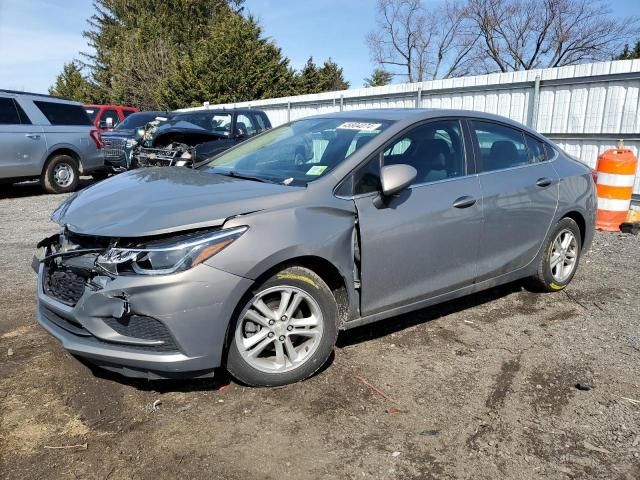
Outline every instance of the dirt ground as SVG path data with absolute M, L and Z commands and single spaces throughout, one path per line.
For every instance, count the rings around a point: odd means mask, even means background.
M 320 373 L 303 383 L 275 389 L 252 389 L 237 385 L 221 373 L 216 380 L 172 382 L 135 381 L 89 369 L 64 352 L 58 343 L 36 325 L 34 314 L 35 277 L 29 266 L 36 241 L 56 229 L 47 216 L 63 197 L 42 195 L 37 186 L 0 187 L 0 266 L 0 476 L 4 479 L 155 479 L 159 478 L 230 479 L 429 479 L 433 478 L 514 479 L 640 479 L 640 237 L 599 233 L 570 288 L 560 294 L 532 294 L 515 284 L 341 334 L 334 358 Z M 576 389 L 578 382 L 592 386 L 588 391 Z

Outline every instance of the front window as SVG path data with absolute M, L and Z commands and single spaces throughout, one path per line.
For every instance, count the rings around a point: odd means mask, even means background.
M 276 128 L 217 157 L 204 167 L 210 172 L 226 175 L 252 177 L 256 179 L 287 184 L 305 184 L 325 175 L 389 126 L 392 122 L 380 120 L 351 120 L 340 118 L 319 118 L 301 120 Z
M 177 115 L 172 119 L 175 124 L 186 122 L 200 127 L 207 130 L 207 131 L 219 133 L 226 136 L 230 135 L 232 119 L 231 114 L 227 113 L 215 113 L 204 111 L 195 111 L 193 112 L 181 113 Z
M 156 119 L 162 119 L 166 120 L 168 116 L 163 116 L 162 114 L 158 113 L 139 112 L 125 118 L 122 122 L 117 125 L 116 130 L 131 130 L 143 127 L 148 123 Z

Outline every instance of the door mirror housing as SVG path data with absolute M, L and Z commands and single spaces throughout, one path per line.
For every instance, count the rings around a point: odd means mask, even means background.
M 405 164 L 399 164 L 397 165 L 390 165 L 382 167 L 380 174 L 382 194 L 387 197 L 391 196 L 405 189 L 413 182 L 417 175 L 417 170 L 412 166 Z

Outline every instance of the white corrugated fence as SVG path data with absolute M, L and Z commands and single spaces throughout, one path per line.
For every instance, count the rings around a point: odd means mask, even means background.
M 366 88 L 228 104 L 210 105 L 196 108 L 228 108 L 247 107 L 260 108 L 266 112 L 274 126 L 314 114 L 372 108 L 449 108 L 481 111 L 501 115 L 530 126 L 553 140 L 567 152 L 595 168 L 598 153 L 615 146 L 620 138 L 638 155 L 640 145 L 640 59 L 586 64 L 556 68 L 493 74 Z M 640 175 L 636 175 L 634 193 L 640 194 Z

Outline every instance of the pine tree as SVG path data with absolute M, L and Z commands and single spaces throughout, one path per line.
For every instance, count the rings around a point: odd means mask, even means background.
M 371 77 L 365 79 L 364 87 L 371 87 L 384 86 L 390 84 L 392 79 L 392 74 L 384 69 L 377 68 L 372 73 Z
M 83 54 L 83 65 L 74 63 L 76 69 L 84 68 L 89 73 L 85 79 L 91 88 L 87 90 L 92 102 L 126 104 L 149 109 L 171 109 L 200 104 L 204 101 L 223 103 L 348 88 L 340 68 L 330 59 L 319 68 L 309 58 L 308 67 L 298 74 L 289 66 L 289 61 L 274 42 L 264 37 L 259 24 L 253 17 L 243 15 L 243 0 L 94 0 L 95 13 L 89 20 L 90 28 L 84 34 L 93 50 L 92 54 Z M 66 85 L 66 77 L 76 73 L 70 71 L 60 74 L 61 85 Z
M 615 59 L 620 60 L 636 59 L 640 58 L 640 40 L 635 43 L 634 49 L 630 50 L 629 45 L 625 45 L 623 52 Z
M 84 103 L 92 103 L 95 99 L 95 86 L 91 84 L 83 74 L 81 65 L 74 61 L 64 64 L 63 71 L 57 77 L 53 86 L 48 89 L 51 95 L 63 96 Z

